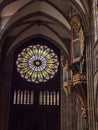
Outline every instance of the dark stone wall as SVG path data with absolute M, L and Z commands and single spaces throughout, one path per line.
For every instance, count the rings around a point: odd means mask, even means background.
M 2 70 L 3 72 L 1 78 L 1 84 L 0 88 L 1 92 L 0 103 L 0 130 L 7 130 L 8 126 L 9 111 L 10 103 L 10 94 L 11 90 L 10 92 L 11 86 L 11 82 L 12 74 L 11 76 L 12 72 L 10 71 L 12 71 L 11 67 L 12 69 L 12 64 L 11 60 L 12 62 L 11 58 L 13 57 L 9 56 L 11 57 L 5 57 L 5 61 L 4 61 Z
M 97 72 L 94 71 L 96 70 L 95 63 L 95 58 L 94 54 L 96 49 L 95 50 L 97 43 L 96 45 L 96 41 L 95 34 L 96 36 L 95 27 L 96 22 L 94 21 L 96 20 L 95 16 L 96 18 L 95 13 L 95 7 L 96 9 L 95 1 L 92 0 L 90 4 L 90 8 L 89 23 L 89 28 L 85 38 L 86 44 L 86 53 L 87 61 L 86 59 L 87 69 L 87 101 L 88 105 L 87 103 L 88 107 L 88 118 L 89 130 L 98 130 L 98 124 L 95 117 L 96 117 L 95 109 L 96 111 L 95 104 L 95 99 L 96 89 L 95 91 L 96 85 L 95 85 L 96 83 L 94 82 L 97 82 L 98 77 L 96 78 L 95 79 Z M 98 37 L 97 38 L 98 40 Z
M 86 130 L 86 128 L 85 121 L 84 123 L 81 115 L 80 104 L 78 104 L 77 99 L 77 97 L 73 94 L 66 96 L 66 95 L 63 88 L 61 90 L 61 130 L 68 130 L 66 129 L 71 130 Z

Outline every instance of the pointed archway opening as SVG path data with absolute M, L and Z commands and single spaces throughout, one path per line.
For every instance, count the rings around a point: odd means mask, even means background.
M 53 129 L 60 130 L 60 87 L 61 89 L 60 82 L 60 51 L 54 44 L 49 41 L 39 37 L 35 38 L 27 41 L 16 49 L 14 52 L 13 61 L 12 86 L 11 89 L 10 112 L 9 119 L 9 130 L 30 130 L 34 129 L 39 130 L 48 130 Z M 25 73 L 20 73 L 23 72 Z

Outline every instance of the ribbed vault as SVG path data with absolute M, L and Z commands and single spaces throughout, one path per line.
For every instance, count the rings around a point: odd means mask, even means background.
M 43 41 L 47 41 L 47 44 L 52 44 L 49 46 L 56 46 L 53 48 L 56 48 L 58 52 L 59 58 L 59 60 L 62 60 L 62 54 L 64 57 L 64 66 L 65 64 L 65 59 L 69 64 L 71 61 L 71 51 L 72 33 L 72 26 L 70 23 L 71 19 L 70 21 L 69 12 L 74 10 L 76 14 L 78 14 L 81 26 L 81 29 L 83 29 L 84 38 L 86 37 L 89 31 L 88 24 L 89 15 L 88 0 L 13 0 L 1 0 L 0 3 L 0 34 L 0 62 L 0 66 L 1 78 L 2 90 L 2 94 L 0 97 L 3 102 L 1 104 L 1 111 L 0 109 L 1 115 L 0 120 L 2 120 L 2 126 L 1 130 L 7 130 L 8 121 L 9 115 L 8 116 L 9 110 L 10 94 L 11 90 L 13 73 L 13 63 L 14 55 L 17 49 L 21 48 L 21 46 L 26 44 L 29 45 L 28 41 L 32 41 L 39 38 L 39 39 L 43 39 Z M 63 63 L 60 62 L 60 66 L 62 63 L 62 70 L 60 67 L 60 69 L 59 77 L 61 85 L 63 86 L 63 75 L 61 71 L 63 71 Z M 79 91 L 84 93 L 83 88 Z M 78 95 L 78 91 L 76 97 L 83 95 Z M 72 67 L 70 64 L 69 68 L 72 69 Z M 87 42 L 83 41 L 85 45 L 85 43 Z M 81 104 L 84 105 L 84 102 Z M 69 107 L 65 107 L 68 108 L 69 110 Z M 76 104 L 73 105 L 76 106 Z M 77 85 L 76 88 L 77 90 Z M 64 95 L 65 97 L 65 92 Z M 4 110 L 2 109 L 5 108 Z
M 1 36 L 1 48 L 4 46 L 9 48 L 5 49 L 7 50 L 7 54 L 20 43 L 25 40 L 33 36 L 37 35 L 41 35 L 45 37 L 54 41 L 61 50 L 61 47 L 66 56 L 69 57 L 69 52 L 70 34 L 71 28 L 69 22 L 69 12 L 73 7 L 79 14 L 81 18 L 82 15 L 82 24 L 85 25 L 87 20 L 86 13 L 88 9 L 85 5 L 85 2 L 81 1 L 74 0 L 68 1 L 70 0 L 47 0 L 49 1 L 43 0 L 36 0 L 31 1 L 31 0 L 26 1 L 22 0 L 18 1 L 8 1 L 4 0 L 6 1 L 1 1 L 1 5 L 2 5 L 0 9 L 1 11 Z M 5 43 L 4 39 L 9 38 L 7 37 L 14 38 L 11 43 Z M 85 31 L 88 29 L 84 28 Z

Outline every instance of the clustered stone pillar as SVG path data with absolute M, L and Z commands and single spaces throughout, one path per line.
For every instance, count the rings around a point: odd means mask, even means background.
M 10 99 L 11 93 L 10 95 L 11 89 L 11 80 L 12 76 L 11 78 L 12 72 L 12 56 L 8 56 L 10 57 L 6 57 L 4 60 L 3 66 L 2 69 L 2 76 L 1 80 L 2 79 L 0 88 L 1 87 L 2 89 L 1 99 L 0 114 L 0 124 L 1 122 L 0 126 L 0 130 L 8 130 L 8 122 L 9 118 L 10 106 Z

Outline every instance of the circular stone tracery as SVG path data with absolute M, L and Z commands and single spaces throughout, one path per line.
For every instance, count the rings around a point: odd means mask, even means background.
M 27 81 L 32 82 L 38 83 L 41 82 L 45 82 L 51 78 L 53 78 L 56 73 L 57 73 L 59 65 L 58 57 L 54 52 L 54 51 L 46 46 L 44 46 L 37 44 L 39 45 L 32 45 L 22 50 L 18 56 L 16 63 L 18 72 L 20 73 L 21 77 L 25 78 Z

